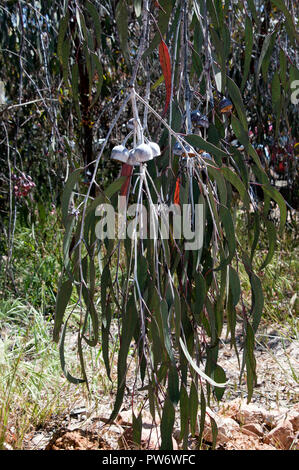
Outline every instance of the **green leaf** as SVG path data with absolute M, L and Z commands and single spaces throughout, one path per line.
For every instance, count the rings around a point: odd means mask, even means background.
M 200 446 L 201 446 L 202 442 L 202 438 L 204 430 L 205 425 L 206 407 L 206 401 L 203 390 L 201 387 L 200 409 L 200 425 L 198 441 Z
M 293 18 L 283 0 L 271 0 L 272 3 L 279 9 L 284 13 L 286 20 L 286 24 L 288 35 L 290 38 L 294 46 L 295 46 L 295 42 L 299 43 L 299 35 L 296 29 L 296 26 L 293 21 Z
M 128 8 L 127 4 L 125 0 L 119 0 L 116 9 L 115 15 L 117 27 L 119 35 L 120 42 L 121 48 L 126 62 L 130 67 L 130 58 L 128 42 Z
M 169 24 L 170 15 L 172 11 L 174 4 L 174 0 L 159 0 L 159 5 L 160 3 L 161 8 L 159 8 L 158 19 L 158 26 L 159 30 L 151 41 L 150 45 L 144 54 L 144 58 L 145 58 L 154 51 L 159 44 L 161 40 L 161 36 L 163 37 L 167 31 Z
M 171 365 L 169 369 L 168 376 L 168 394 L 171 401 L 175 406 L 178 402 L 180 398 L 179 383 L 179 378 L 178 373 L 176 367 Z
M 100 95 L 102 87 L 103 81 L 103 71 L 101 63 L 99 60 L 98 55 L 95 53 L 91 53 L 92 68 L 96 70 L 97 72 L 98 79 L 96 83 L 96 92 L 92 100 L 92 102 L 90 106 L 91 107 L 96 103 Z M 93 83 L 94 85 L 94 80 Z
M 80 109 L 79 98 L 79 87 L 78 89 L 79 81 L 79 73 L 78 64 L 77 62 L 73 65 L 72 70 L 72 77 L 71 81 L 72 87 L 72 94 L 75 107 L 78 118 L 80 122 L 82 118 Z
M 175 361 L 172 348 L 171 342 L 171 338 L 170 329 L 168 323 L 168 319 L 169 313 L 167 301 L 163 299 L 161 302 L 160 307 L 162 321 L 163 331 L 164 345 L 167 351 L 169 357 L 173 365 L 175 365 Z
M 260 270 L 265 268 L 271 261 L 273 257 L 275 251 L 276 239 L 276 231 L 274 223 L 266 219 L 265 224 L 267 231 L 267 235 L 269 243 L 269 247 L 268 252 L 264 261 L 260 267 L 259 268 Z
M 69 19 L 69 15 L 67 11 L 67 14 L 62 18 L 60 22 L 58 35 L 57 44 L 57 54 L 60 60 L 62 61 L 62 48 L 64 41 L 65 36 L 67 31 Z
M 251 250 L 251 254 L 250 259 L 251 263 L 253 261 L 254 253 L 256 249 L 259 240 L 260 230 L 260 216 L 258 212 L 255 212 L 253 215 L 254 220 L 253 221 L 254 238 L 252 243 Z
M 244 156 L 239 150 L 232 146 L 231 145 L 230 149 L 232 153 L 232 159 L 234 160 L 236 168 L 246 188 L 248 188 L 248 184 L 249 180 L 248 175 L 248 170 L 247 165 L 246 165 Z
M 287 88 L 287 59 L 285 54 L 283 50 L 281 48 L 279 55 L 279 69 L 280 79 L 284 89 L 286 90 Z
M 67 371 L 66 367 L 64 349 L 65 338 L 67 326 L 68 321 L 71 315 L 70 314 L 66 321 L 63 328 L 61 339 L 59 347 L 59 352 L 61 367 L 64 374 L 67 380 L 71 383 L 76 384 L 83 383 L 86 381 L 83 379 L 77 378 L 72 375 Z
M 160 450 L 173 450 L 172 433 L 175 420 L 175 409 L 170 399 L 167 397 L 164 403 L 161 424 L 161 445 Z
M 63 70 L 63 76 L 65 84 L 68 85 L 68 67 L 70 52 L 71 48 L 71 44 L 70 40 L 65 40 L 62 45 L 60 58 Z
M 272 198 L 278 205 L 280 210 L 280 227 L 279 231 L 280 235 L 282 235 L 286 221 L 287 217 L 287 211 L 285 202 L 283 197 L 280 193 L 279 191 L 274 188 L 269 184 L 267 185 L 262 185 L 262 188 L 265 194 Z
M 199 149 L 200 150 L 204 150 L 213 155 L 219 156 L 221 158 L 227 157 L 228 153 L 225 152 L 221 150 L 221 149 L 206 141 L 204 139 L 197 135 L 189 135 L 185 137 L 185 140 L 194 147 Z
M 189 400 L 186 388 L 184 384 L 181 385 L 180 398 L 180 439 L 184 439 L 183 438 L 188 431 L 189 415 Z
M 272 98 L 273 109 L 276 115 L 276 119 L 279 119 L 279 115 L 278 117 L 280 107 L 281 97 L 281 89 L 279 75 L 278 71 L 276 70 L 273 77 L 271 86 Z
M 194 381 L 192 381 L 190 389 L 189 404 L 190 424 L 190 428 L 192 436 L 194 436 L 196 432 L 197 426 L 197 421 L 198 403 L 199 405 L 198 398 L 198 392 L 196 387 L 194 383 Z
M 231 123 L 234 133 L 240 142 L 242 144 L 243 144 L 246 150 L 248 149 L 249 141 L 248 134 L 244 129 L 240 121 L 233 115 L 232 114 Z
M 251 325 L 247 322 L 246 329 L 246 341 L 244 351 L 244 355 L 246 367 L 247 377 L 247 386 L 248 392 L 247 403 L 249 403 L 252 397 L 253 389 L 256 384 L 256 361 L 254 355 L 254 334 Z
M 260 70 L 264 59 L 266 59 L 265 62 L 266 65 L 263 72 L 264 77 L 264 81 L 266 81 L 265 79 L 265 75 L 267 72 L 270 59 L 271 53 L 273 49 L 277 32 L 275 29 L 274 31 L 270 33 L 266 36 L 264 41 L 263 44 L 257 67 L 256 74 L 256 81 L 258 82 Z
M 235 269 L 230 266 L 229 269 L 229 288 L 231 292 L 232 296 L 233 307 L 234 306 L 236 306 L 239 301 L 241 290 L 240 286 L 240 282 L 238 274 Z
M 254 273 L 250 273 L 250 280 L 252 295 L 252 301 L 251 314 L 253 321 L 252 326 L 254 333 L 257 331 L 261 318 L 264 304 L 264 300 L 262 288 L 260 280 Z
M 256 9 L 254 0 L 247 0 L 248 6 L 251 12 L 253 18 L 256 24 L 259 24 L 259 17 L 258 17 Z
M 141 411 L 136 419 L 134 412 L 133 415 L 133 433 L 132 440 L 135 446 L 140 446 L 141 442 L 142 428 L 142 414 Z
M 245 86 L 249 71 L 252 56 L 253 42 L 253 30 L 252 23 L 248 15 L 246 15 L 245 20 L 245 60 L 244 65 L 243 76 L 241 85 L 241 89 L 243 90 Z
M 212 385 L 216 386 L 217 387 L 226 387 L 226 383 L 217 383 L 212 379 L 205 374 L 196 364 L 191 357 L 188 351 L 188 350 L 182 340 L 182 338 L 180 338 L 180 344 L 184 354 L 189 363 L 194 370 L 205 380 Z
M 64 314 L 69 301 L 71 296 L 73 284 L 70 278 L 60 285 L 58 292 L 56 301 L 55 318 L 54 323 L 53 340 L 58 343 L 59 337 L 60 332 Z
M 221 366 L 217 365 L 213 373 L 213 378 L 218 382 L 224 382 L 227 380 L 225 372 Z M 222 398 L 225 391 L 225 389 L 217 387 L 214 387 L 214 393 L 216 397 L 216 398 L 219 402 Z
M 245 131 L 248 133 L 248 127 L 247 123 L 245 106 L 244 106 L 242 98 L 241 93 L 238 87 L 235 83 L 231 78 L 227 77 L 227 82 L 228 92 L 231 99 L 237 111 L 239 119 Z
M 136 327 L 137 319 L 137 314 L 134 297 L 132 295 L 129 301 L 126 305 L 125 303 L 122 314 L 123 319 L 120 345 L 117 364 L 117 370 L 118 380 L 116 397 L 113 410 L 110 417 L 110 421 L 113 421 L 116 417 L 119 411 L 122 404 L 125 390 L 127 367 L 127 358 L 131 341 Z
M 101 26 L 99 13 L 97 9 L 94 4 L 89 1 L 85 1 L 85 6 L 93 20 L 95 28 L 95 30 L 98 48 L 100 46 L 101 42 Z
M 240 179 L 230 168 L 226 167 L 222 167 L 220 170 L 223 174 L 226 179 L 234 186 L 239 193 L 242 201 L 243 201 L 245 206 L 249 209 L 249 205 L 250 201 L 248 194 L 244 185 Z
M 235 253 L 235 249 L 236 245 L 235 237 L 234 226 L 230 210 L 225 207 L 226 206 L 221 206 L 219 212 L 220 218 L 225 231 L 225 236 L 227 244 L 228 250 L 228 256 L 225 260 L 226 265 L 227 264 L 231 264 L 230 263 Z
M 194 277 L 195 277 L 195 297 L 194 310 L 194 314 L 198 316 L 197 320 L 198 320 L 203 308 L 206 296 L 206 284 L 205 279 L 201 273 L 197 272 Z
M 208 172 L 209 176 L 213 176 L 214 180 L 216 181 L 217 187 L 217 191 L 219 195 L 219 200 L 222 205 L 226 206 L 227 202 L 227 191 L 225 179 L 219 170 L 211 166 L 208 167 Z

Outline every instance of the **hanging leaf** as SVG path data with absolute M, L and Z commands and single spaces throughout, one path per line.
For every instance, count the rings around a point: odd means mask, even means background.
M 227 384 L 228 383 L 217 383 L 212 379 L 205 374 L 195 363 L 191 357 L 186 347 L 181 338 L 180 339 L 180 344 L 186 358 L 193 369 L 205 380 L 210 384 L 213 385 L 217 387 L 221 387 L 225 388 Z
M 59 58 L 61 61 L 62 63 L 62 48 L 67 30 L 68 26 L 69 18 L 69 14 L 67 13 L 61 20 L 60 22 L 58 35 L 57 46 L 57 54 Z
M 274 188 L 270 185 L 262 185 L 262 188 L 265 194 L 269 196 L 278 204 L 280 211 L 280 228 L 279 230 L 281 236 L 286 223 L 287 215 L 287 211 L 285 201 L 282 195 Z
M 133 415 L 133 431 L 132 440 L 135 446 L 139 447 L 141 443 L 142 429 L 142 414 L 141 411 L 136 419 L 134 412 Z
M 144 58 L 145 58 L 154 51 L 159 44 L 161 40 L 164 36 L 168 28 L 170 16 L 174 5 L 174 0 L 160 0 L 159 4 L 158 27 L 159 29 L 151 41 L 150 45 L 144 54 Z
M 246 189 L 244 185 L 240 179 L 231 169 L 227 167 L 224 167 L 220 169 L 224 177 L 236 188 L 240 195 L 241 199 L 246 207 L 249 208 L 249 204 L 250 202 Z
M 249 71 L 251 59 L 252 59 L 253 39 L 253 30 L 252 23 L 248 15 L 246 15 L 245 22 L 245 60 L 244 65 L 243 76 L 241 85 L 241 89 L 243 90 L 245 86 L 247 79 Z
M 180 439 L 183 439 L 185 435 L 188 431 L 189 415 L 189 409 L 188 396 L 186 388 L 184 384 L 182 384 L 180 394 Z
M 196 432 L 197 427 L 198 407 L 199 404 L 198 399 L 198 392 L 196 387 L 193 380 L 190 387 L 189 406 L 190 422 L 190 426 L 191 434 L 194 436 Z
M 120 41 L 121 48 L 126 62 L 129 67 L 130 65 L 130 58 L 128 42 L 128 8 L 127 4 L 125 0 L 119 0 L 117 5 L 115 14 L 117 27 Z
M 227 77 L 227 85 L 230 98 L 231 98 L 236 109 L 241 123 L 246 132 L 248 132 L 248 128 L 246 115 L 246 111 L 242 98 L 241 93 L 238 87 L 235 83 L 231 78 Z
M 160 450 L 172 450 L 173 448 L 172 433 L 175 420 L 175 410 L 171 400 L 167 397 L 164 403 L 161 424 L 161 445 Z
M 166 96 L 164 110 L 162 114 L 164 117 L 166 113 L 170 102 L 171 94 L 171 63 L 168 48 L 163 39 L 160 43 L 159 48 L 159 57 L 162 70 L 165 82 L 166 90 Z
M 59 335 L 61 327 L 63 320 L 63 316 L 71 296 L 73 286 L 72 281 L 69 279 L 63 283 L 59 288 L 57 297 L 56 302 L 55 317 L 54 321 L 53 340 L 57 343 L 59 339 Z
M 276 239 L 276 231 L 274 223 L 269 220 L 265 220 L 265 225 L 267 230 L 267 234 L 269 245 L 269 247 L 268 252 L 264 261 L 261 265 L 259 269 L 264 269 L 271 261 L 273 257 L 275 251 Z
M 103 81 L 103 71 L 101 63 L 96 53 L 91 53 L 91 59 L 93 67 L 92 67 L 96 72 L 97 79 L 96 82 L 94 80 L 94 75 L 93 78 L 92 84 L 96 83 L 96 93 L 94 96 L 90 107 L 94 106 L 98 100 L 99 97 L 101 92 Z
M 118 380 L 117 391 L 113 410 L 110 417 L 110 421 L 113 421 L 116 417 L 119 411 L 122 404 L 125 390 L 126 377 L 127 367 L 127 358 L 131 341 L 133 336 L 136 325 L 137 319 L 137 315 L 135 303 L 134 298 L 130 297 L 127 305 L 124 305 L 123 314 L 123 322 L 121 335 L 121 339 L 117 363 L 117 370 Z
M 79 74 L 78 63 L 75 63 L 72 68 L 72 77 L 71 81 L 72 87 L 72 94 L 76 112 L 78 118 L 80 122 L 82 118 L 81 113 L 79 99 L 79 87 L 78 89 L 79 81 Z
M 265 58 L 267 53 L 268 53 L 267 57 L 270 57 L 271 52 L 273 48 L 276 37 L 277 32 L 275 29 L 274 31 L 270 33 L 266 36 L 264 41 L 263 44 L 256 71 L 256 80 L 258 83 L 259 77 L 259 75 L 262 64 Z M 265 73 L 266 73 L 268 68 L 268 59 L 266 62 L 267 67 L 266 65 L 264 72 Z M 265 80 L 265 75 L 264 77 L 264 82 Z
M 212 155 L 218 156 L 218 157 L 222 158 L 226 158 L 229 154 L 212 144 L 208 142 L 199 136 L 197 135 L 192 134 L 186 136 L 185 139 L 188 143 L 197 148 L 200 150 L 204 150 Z
M 241 290 L 239 277 L 235 269 L 230 266 L 229 269 L 229 288 L 231 292 L 232 296 L 233 307 L 234 306 L 236 306 L 239 300 Z
M 96 36 L 97 42 L 97 46 L 100 47 L 101 43 L 101 28 L 100 17 L 97 9 L 94 4 L 89 1 L 85 1 L 85 6 L 92 18 L 94 23 Z
M 295 46 L 295 42 L 299 43 L 299 35 L 296 29 L 296 27 L 293 21 L 293 19 L 288 9 L 283 0 L 271 0 L 272 3 L 280 10 L 284 13 L 286 20 L 287 31 L 290 38 L 294 46 Z
M 247 382 L 248 395 L 247 398 L 247 403 L 249 403 L 252 397 L 253 393 L 253 389 L 256 384 L 256 361 L 254 355 L 254 334 L 251 325 L 247 322 L 246 329 L 246 342 L 244 350 L 244 355 L 246 367 L 247 377 L 246 376 Z
M 84 379 L 77 378 L 70 374 L 66 368 L 64 349 L 65 338 L 68 321 L 70 317 L 70 314 L 66 321 L 63 328 L 61 339 L 59 347 L 59 352 L 61 367 L 64 374 L 67 380 L 71 383 L 75 384 L 75 385 L 86 382 L 86 380 Z
M 252 302 L 251 315 L 253 320 L 252 327 L 255 334 L 258 328 L 261 318 L 264 304 L 264 300 L 262 288 L 260 280 L 254 273 L 250 273 L 249 278 L 250 276 L 250 281 L 252 293 Z
M 67 221 L 67 217 L 69 212 L 69 208 L 75 184 L 78 183 L 82 171 L 81 169 L 77 169 L 72 172 L 67 181 L 62 195 L 62 199 L 61 203 L 62 209 L 62 220 L 64 225 L 65 225 Z
M 217 365 L 213 373 L 213 377 L 216 381 L 223 382 L 227 380 L 225 372 L 221 366 Z M 214 388 L 214 393 L 217 400 L 220 401 L 222 398 L 225 391 L 223 388 L 215 387 Z

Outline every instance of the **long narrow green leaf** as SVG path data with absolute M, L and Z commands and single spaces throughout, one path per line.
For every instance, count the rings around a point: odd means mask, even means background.
M 175 420 L 175 410 L 171 400 L 167 397 L 164 404 L 161 423 L 161 445 L 160 450 L 172 450 L 173 448 L 172 433 Z
M 246 15 L 245 22 L 245 60 L 244 65 L 243 76 L 241 85 L 241 89 L 243 90 L 245 86 L 249 72 L 250 65 L 253 46 L 253 28 L 252 23 L 248 15 Z
M 186 347 L 181 338 L 180 339 L 180 344 L 184 354 L 189 363 L 196 372 L 205 380 L 212 385 L 218 387 L 226 387 L 227 383 L 217 383 L 212 379 L 205 374 L 195 363 L 191 357 Z
M 63 321 L 63 317 L 67 306 L 71 296 L 73 284 L 71 280 L 67 279 L 59 288 L 58 293 L 56 301 L 56 305 L 54 325 L 53 336 L 53 340 L 57 343 L 59 339 L 59 335 L 61 327 Z

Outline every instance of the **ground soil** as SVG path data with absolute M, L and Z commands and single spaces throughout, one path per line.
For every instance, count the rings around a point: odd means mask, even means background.
M 252 404 L 263 410 L 261 418 L 253 419 L 253 425 L 244 427 L 239 418 L 236 411 L 241 403 L 246 403 L 247 394 L 245 377 L 239 382 L 240 371 L 237 356 L 224 335 L 221 341 L 219 363 L 226 372 L 229 384 L 220 406 L 216 402 L 211 409 L 212 416 L 228 418 L 227 422 L 234 424 L 228 434 L 228 438 L 217 442 L 216 449 L 278 449 L 283 447 L 268 439 L 271 428 L 265 417 L 267 413 L 273 412 L 275 416 L 283 415 L 284 419 L 296 409 L 299 416 L 298 401 L 299 394 L 298 375 L 299 353 L 298 341 L 287 332 L 275 327 L 264 326 L 260 329 L 257 337 L 256 350 L 257 372 L 258 382 L 252 398 Z M 113 424 L 107 424 L 113 403 L 114 396 L 103 396 L 102 402 L 95 408 L 82 402 L 69 413 L 63 416 L 56 416 L 41 429 L 31 431 L 24 439 L 24 449 L 55 450 L 69 449 L 74 450 L 113 450 L 134 448 L 132 441 L 131 405 L 132 401 L 129 391 L 136 377 L 132 377 L 127 383 L 128 387 L 126 396 L 121 413 Z M 141 448 L 147 448 L 154 449 L 159 447 L 159 426 L 153 423 L 150 415 L 147 411 L 143 421 Z M 182 444 L 179 439 L 179 419 L 174 434 L 174 448 L 179 448 Z M 242 344 L 242 327 L 239 323 L 236 338 L 239 351 Z M 210 448 L 212 439 L 207 431 L 204 437 L 202 448 Z M 294 427 L 293 439 L 291 448 L 297 448 L 298 431 Z M 189 445 L 190 450 L 196 448 L 197 438 L 190 436 Z M 8 434 L 7 448 L 14 448 Z M 137 403 L 142 397 L 142 391 L 136 398 Z M 242 350 L 239 357 L 242 361 Z

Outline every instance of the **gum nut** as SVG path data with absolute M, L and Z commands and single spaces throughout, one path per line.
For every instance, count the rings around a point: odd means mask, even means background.
M 197 110 L 196 110 L 191 113 L 191 120 L 194 125 L 198 125 L 198 123 L 202 116 L 200 112 Z
M 126 163 L 129 165 L 134 166 L 136 164 L 136 160 L 134 152 L 134 149 L 130 150 L 128 159 Z
M 212 159 L 211 155 L 207 152 L 203 152 L 201 156 L 204 158 L 212 160 Z
M 141 163 L 146 162 L 153 159 L 153 154 L 150 145 L 144 143 L 139 145 L 134 149 L 134 156 L 137 162 Z
M 229 99 L 225 98 L 224 98 L 220 101 L 219 106 L 219 108 L 221 113 L 225 113 L 231 111 L 232 107 L 232 103 Z
M 136 120 L 135 118 L 131 118 L 127 123 L 127 128 L 131 130 L 134 130 L 136 124 Z
M 199 123 L 200 126 L 204 128 L 209 128 L 209 121 L 207 116 L 203 115 L 200 120 Z
M 193 149 L 191 152 L 191 148 L 188 144 L 184 144 L 184 148 L 186 149 L 187 154 L 195 155 L 193 151 Z M 183 152 L 185 155 L 185 151 L 183 148 Z
M 183 151 L 181 144 L 178 142 L 176 142 L 173 148 L 173 153 L 176 155 L 182 155 Z
M 111 154 L 111 159 L 116 160 L 121 162 L 126 163 L 129 156 L 129 151 L 122 145 L 118 145 L 113 148 Z
M 152 151 L 153 157 L 157 157 L 157 156 L 161 155 L 161 151 L 160 148 L 158 144 L 154 142 L 149 142 L 149 144 L 148 144 L 150 147 Z

